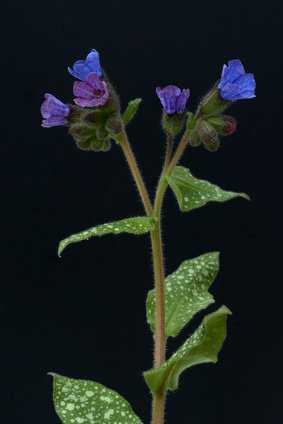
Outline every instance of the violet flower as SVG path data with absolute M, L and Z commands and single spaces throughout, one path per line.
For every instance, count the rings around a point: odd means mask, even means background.
M 48 128 L 50 127 L 57 126 L 66 125 L 68 122 L 67 118 L 70 112 L 70 107 L 62 102 L 51 94 L 46 93 L 44 96 L 45 98 L 41 106 L 41 112 L 43 119 L 42 123 L 42 127 Z
M 169 85 L 163 88 L 157 87 L 156 92 L 159 98 L 164 110 L 168 114 L 176 114 L 174 113 L 182 114 L 185 110 L 187 101 L 190 95 L 190 89 L 184 89 L 182 90 L 176 86 L 172 85 Z
M 255 96 L 255 92 L 256 84 L 254 76 L 252 73 L 246 73 L 244 68 L 240 60 L 236 59 L 228 62 L 228 66 L 224 64 L 220 81 L 218 87 L 221 96 L 224 100 L 231 101 L 237 101 L 235 100 L 254 98 Z
M 74 84 L 73 88 L 73 92 L 76 97 L 74 101 L 78 106 L 85 107 L 98 107 L 103 106 L 107 102 L 109 97 L 109 93 L 108 88 L 106 82 L 102 80 L 94 73 L 90 73 L 86 78 L 86 80 L 81 82 L 77 81 Z
M 100 64 L 99 53 L 95 50 L 93 49 L 87 56 L 85 60 L 79 60 L 74 63 L 73 68 L 69 67 L 68 68 L 69 73 L 76 78 L 82 81 L 85 81 L 87 77 L 90 73 L 94 73 L 98 76 L 102 76 L 102 69 Z

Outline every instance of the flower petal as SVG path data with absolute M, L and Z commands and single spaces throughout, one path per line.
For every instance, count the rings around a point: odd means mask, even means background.
M 74 63 L 73 68 L 69 67 L 68 68 L 69 73 L 76 78 L 80 79 L 81 81 L 85 81 L 89 73 L 93 72 L 100 76 L 102 75 L 102 70 L 100 65 L 99 54 L 96 50 L 93 49 L 87 56 L 85 60 L 78 60 Z
M 224 84 L 228 82 L 232 83 L 233 82 L 242 75 L 246 74 L 245 73 L 245 70 L 240 60 L 236 59 L 228 61 L 228 66 L 226 65 L 223 66 L 221 78 L 219 85 L 219 88 L 222 88 Z
M 255 91 L 256 85 L 255 79 L 253 74 L 249 73 L 250 74 L 246 74 L 238 78 L 236 82 L 241 87 L 241 91 Z
M 176 86 L 172 85 L 168 85 L 162 89 L 159 87 L 156 88 L 156 92 L 164 109 L 167 114 L 172 114 L 176 112 L 176 102 L 177 98 L 181 95 L 181 89 Z
M 43 118 L 47 119 L 50 117 L 55 115 L 64 117 L 68 116 L 70 110 L 69 106 L 65 104 L 58 99 L 54 96 L 52 94 L 46 93 L 45 95 L 45 99 L 41 106 L 41 113 L 43 117 Z
M 176 112 L 178 113 L 182 113 L 185 111 L 186 105 L 187 102 L 190 95 L 190 90 L 188 89 L 183 89 L 181 93 L 176 100 Z
M 95 106 L 94 101 L 94 99 L 75 98 L 74 99 L 74 103 L 78 105 L 78 106 L 85 107 L 93 107 Z
M 102 74 L 102 69 L 101 69 L 99 53 L 94 49 L 92 49 L 90 53 L 87 56 L 86 61 L 88 66 L 91 71 L 91 72 L 95 72 L 98 76 L 101 76 Z
M 93 95 L 93 89 L 91 85 L 86 82 L 83 82 L 75 81 L 73 87 L 73 94 L 78 97 L 85 99 L 92 99 Z
M 42 127 L 47 128 L 54 127 L 52 126 L 57 126 L 66 125 L 67 124 L 67 120 L 61 117 L 55 116 L 48 119 L 44 119 L 42 122 Z

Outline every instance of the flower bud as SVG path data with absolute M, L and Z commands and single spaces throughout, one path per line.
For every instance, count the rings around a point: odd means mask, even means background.
M 207 118 L 207 122 L 209 122 L 215 129 L 218 133 L 219 135 L 223 136 L 227 136 L 232 134 L 236 131 L 237 127 L 237 122 L 235 118 L 229 115 L 217 115 L 219 116 L 214 116 Z
M 210 122 L 199 117 L 196 117 L 191 114 L 188 119 L 187 124 L 187 128 L 189 131 L 189 143 L 194 147 L 198 146 L 203 144 L 206 149 L 212 152 L 217 151 L 220 145 L 219 135 L 217 131 Z
M 231 116 L 227 115 L 225 115 L 223 116 L 224 120 L 224 128 L 223 130 L 224 134 L 222 135 L 231 135 L 236 131 L 237 127 L 237 122 L 235 118 Z
M 192 112 L 189 112 L 186 124 L 187 130 L 189 133 L 189 142 L 191 146 L 196 147 L 200 145 L 201 145 L 202 142 L 199 136 L 198 131 L 199 120 L 197 118 Z
M 206 149 L 211 152 L 214 152 L 218 150 L 220 146 L 220 142 L 218 133 L 209 122 L 200 119 L 197 125 L 197 133 L 201 141 Z
M 90 126 L 81 123 L 77 123 L 70 126 L 69 132 L 75 141 L 79 149 L 87 151 L 96 151 L 94 152 L 103 151 L 107 151 L 111 148 L 111 143 L 109 138 L 106 132 L 101 131 L 101 129 L 97 128 L 96 129 L 92 126 Z
M 97 109 L 80 108 L 76 106 L 71 106 L 69 133 L 74 139 L 78 147 L 83 150 L 96 151 L 109 151 L 111 144 L 115 130 L 119 132 L 122 124 L 120 115 L 114 112 L 112 108 L 108 107 Z M 120 127 L 118 126 L 120 121 Z M 115 122 L 115 128 L 113 127 Z

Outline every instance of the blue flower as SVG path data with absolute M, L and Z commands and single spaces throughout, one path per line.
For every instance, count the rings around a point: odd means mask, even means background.
M 87 76 L 91 73 L 95 73 L 97 76 L 101 77 L 102 75 L 102 69 L 100 64 L 99 53 L 95 50 L 93 49 L 87 56 L 85 60 L 79 60 L 74 63 L 73 68 L 69 67 L 68 68 L 69 73 L 76 78 L 82 81 L 85 81 Z
M 255 92 L 256 84 L 254 76 L 252 73 L 246 73 L 244 68 L 240 60 L 236 59 L 228 62 L 228 66 L 224 64 L 220 81 L 218 87 L 221 96 L 224 100 L 231 101 L 237 101 L 235 100 L 254 98 L 255 96 Z
M 59 126 L 68 124 L 68 117 L 70 113 L 70 107 L 62 102 L 54 96 L 46 92 L 45 99 L 41 106 L 41 112 L 43 119 L 42 123 L 42 127 L 49 128 L 55 126 Z
M 190 95 L 190 89 L 184 89 L 182 90 L 176 86 L 172 85 L 168 85 L 162 89 L 159 87 L 156 88 L 156 92 L 159 98 L 164 110 L 168 114 L 173 114 L 177 113 L 180 114 L 185 111 L 187 101 Z

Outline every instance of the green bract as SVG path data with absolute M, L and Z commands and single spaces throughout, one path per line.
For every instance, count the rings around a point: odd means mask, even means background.
M 184 261 L 177 270 L 166 278 L 165 285 L 166 296 L 165 303 L 165 328 L 166 336 L 177 336 L 182 329 L 192 318 L 195 314 L 215 301 L 212 296 L 208 291 L 208 289 L 215 279 L 219 269 L 219 252 L 211 252 L 190 260 Z M 155 290 L 151 290 L 148 294 L 147 301 L 147 320 L 153 332 L 155 328 Z
M 203 206 L 209 202 L 224 202 L 232 199 L 236 197 L 241 197 L 249 200 L 249 196 L 244 193 L 239 193 L 223 190 L 217 186 L 205 180 L 197 179 L 191 174 L 190 170 L 182 166 L 176 166 L 171 176 L 167 178 L 168 182 L 176 197 L 181 211 L 186 212 Z
M 87 240 L 92 237 L 98 236 L 102 236 L 108 234 L 114 234 L 127 233 L 137 235 L 141 235 L 149 232 L 153 230 L 155 225 L 155 219 L 151 217 L 140 216 L 138 217 L 134 217 L 128 218 L 113 222 L 100 225 L 90 228 L 78 233 L 74 234 L 63 240 L 59 244 L 58 251 L 58 255 L 61 256 L 62 251 L 70 244 L 76 243 L 82 241 Z
M 128 103 L 127 107 L 122 116 L 122 119 L 125 125 L 129 125 L 127 124 L 133 119 L 137 112 L 139 108 L 140 104 L 142 100 L 141 98 L 138 98 L 133 100 Z
M 227 307 L 223 306 L 217 311 L 206 316 L 201 324 L 193 334 L 176 352 L 176 353 L 159 368 L 149 370 L 144 373 L 145 380 L 150 390 L 154 393 L 164 390 L 176 390 L 178 386 L 180 374 L 186 369 L 199 364 L 212 362 L 216 363 L 218 358 L 218 354 L 226 337 L 226 327 L 227 315 L 232 314 Z
M 141 424 L 140 419 L 134 413 L 129 403 L 115 391 L 109 389 L 102 385 L 92 381 L 73 379 L 54 374 L 50 374 L 54 377 L 53 383 L 54 389 L 53 395 L 56 412 L 64 424 Z

